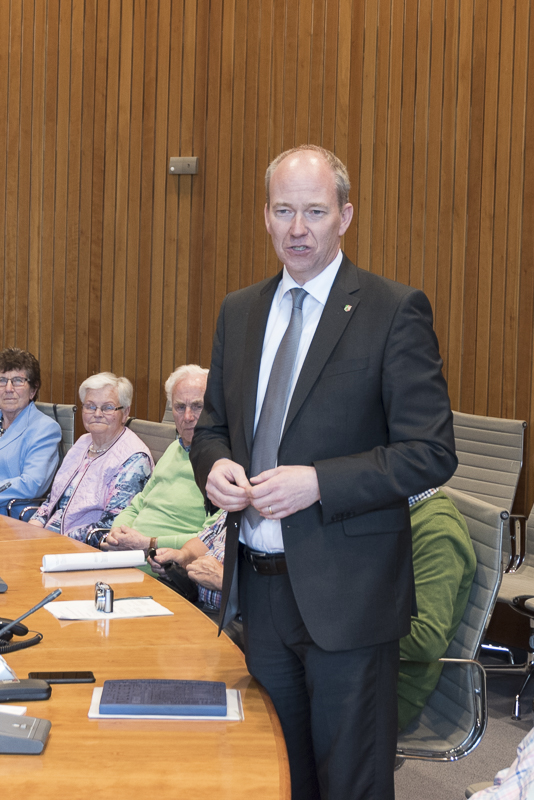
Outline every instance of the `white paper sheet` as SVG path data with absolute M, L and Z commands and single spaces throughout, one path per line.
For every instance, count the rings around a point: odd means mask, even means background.
M 17 681 L 18 679 L 13 669 L 10 667 L 2 656 L 0 656 L 0 681 L 4 681 L 11 682 Z
M 19 715 L 21 716 L 25 714 L 27 710 L 27 707 L 21 706 L 11 706 L 6 704 L 2 704 L 0 708 L 0 713 L 3 713 L 15 715 Z
M 113 612 L 108 613 L 96 610 L 94 600 L 72 601 L 56 601 L 46 604 L 44 608 L 60 620 L 108 620 L 173 615 L 173 612 L 151 599 L 139 598 L 137 599 L 115 599 Z
M 95 687 L 93 690 L 92 700 L 88 714 L 89 719 L 99 719 L 172 720 L 177 720 L 181 721 L 186 720 L 200 721 L 204 720 L 215 721 L 240 721 L 244 720 L 244 714 L 242 706 L 240 690 L 227 689 L 227 716 L 193 716 L 143 715 L 99 714 L 99 708 L 103 687 Z
M 120 551 L 95 551 L 94 553 L 48 554 L 43 556 L 41 572 L 74 571 L 92 569 L 111 569 L 140 566 L 145 564 L 145 554 L 143 550 Z

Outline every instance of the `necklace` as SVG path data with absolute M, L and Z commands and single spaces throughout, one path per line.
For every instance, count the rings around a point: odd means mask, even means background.
M 98 449 L 94 447 L 94 444 L 91 444 L 88 449 L 90 453 L 98 454 L 102 453 L 108 450 L 113 442 L 111 444 L 106 446 L 102 448 L 98 448 Z
M 112 442 L 105 446 L 101 448 L 96 448 L 92 442 L 88 449 L 89 452 L 96 455 L 105 452 L 110 449 L 120 436 L 124 432 L 120 430 L 120 433 L 114 438 Z

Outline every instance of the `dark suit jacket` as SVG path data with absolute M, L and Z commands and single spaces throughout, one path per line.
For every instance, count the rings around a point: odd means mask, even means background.
M 355 267 L 345 256 L 339 270 L 297 382 L 287 415 L 279 450 L 278 465 L 314 465 L 317 471 L 322 501 L 282 520 L 282 530 L 290 580 L 302 617 L 314 641 L 325 650 L 343 650 L 397 639 L 409 633 L 412 602 L 411 534 L 407 497 L 447 481 L 456 468 L 452 419 L 429 303 L 423 292 L 379 277 Z M 214 461 L 225 456 L 249 468 L 256 400 L 256 391 L 265 327 L 280 275 L 225 297 L 218 322 L 203 413 L 196 428 L 190 457 L 198 484 L 202 492 Z M 237 553 L 239 514 L 229 514 L 223 587 L 223 612 L 229 591 Z

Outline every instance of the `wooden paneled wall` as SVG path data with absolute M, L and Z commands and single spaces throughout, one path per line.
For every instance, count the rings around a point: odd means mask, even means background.
M 345 241 L 346 253 L 363 268 L 424 288 L 432 302 L 454 409 L 534 420 L 533 320 L 534 306 L 534 29 L 528 0 L 233 0 L 0 0 L 0 276 L 1 296 L 0 344 L 27 347 L 40 357 L 44 379 L 41 399 L 73 401 L 78 383 L 91 372 L 109 368 L 134 380 L 137 416 L 159 419 L 164 401 L 161 383 L 179 362 L 196 361 L 208 366 L 215 319 L 225 293 L 274 273 L 279 268 L 263 229 L 263 175 L 268 161 L 283 149 L 308 141 L 331 148 L 349 165 L 356 215 Z M 198 155 L 201 171 L 194 177 L 167 175 L 169 155 Z M 523 511 L 534 502 L 534 446 L 530 449 L 517 507 Z

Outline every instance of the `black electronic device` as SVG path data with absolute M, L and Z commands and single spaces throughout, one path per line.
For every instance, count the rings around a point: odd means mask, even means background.
M 92 671 L 79 671 L 47 672 L 43 671 L 41 672 L 31 672 L 27 675 L 29 679 L 37 679 L 45 681 L 50 684 L 67 683 L 94 683 L 96 679 Z
M 165 572 L 165 577 L 175 591 L 191 603 L 195 603 L 198 599 L 198 585 L 190 579 L 185 568 L 174 562 L 168 562 L 164 564 Z
M 18 650 L 27 648 L 37 644 L 43 639 L 42 634 L 38 633 L 30 639 L 19 642 L 11 643 L 9 642 L 15 632 L 15 635 L 25 636 L 28 632 L 27 626 L 20 625 L 21 620 L 32 614 L 43 606 L 57 597 L 62 593 L 62 589 L 57 589 L 50 594 L 27 612 L 23 614 L 14 620 L 4 619 L 0 619 L 0 655 Z
M 52 690 L 50 684 L 43 680 L 23 679 L 19 681 L 0 681 L 0 703 L 5 702 L 36 701 L 49 699 Z
M 23 623 L 15 623 L 9 630 L 5 630 L 0 636 L 0 656 L 15 651 L 28 648 L 38 644 L 43 638 L 41 633 L 36 632 L 34 636 L 18 641 L 12 641 L 14 635 L 21 637 L 25 637 L 29 632 L 28 628 Z M 0 617 L 0 628 L 6 628 L 8 624 L 11 624 L 12 620 Z
M 51 721 L 31 717 L 0 713 L 0 754 L 39 754 L 43 751 L 51 726 Z
M 0 579 L 0 593 L 3 593 L 7 591 L 8 587 L 7 583 L 1 578 Z
M 25 625 L 21 623 L 17 623 L 11 627 L 10 630 L 6 630 L 1 636 L 5 641 L 11 639 L 13 635 L 20 636 L 26 636 L 29 631 Z M 0 630 L 6 626 L 14 620 L 6 618 L 0 617 Z

